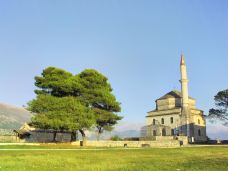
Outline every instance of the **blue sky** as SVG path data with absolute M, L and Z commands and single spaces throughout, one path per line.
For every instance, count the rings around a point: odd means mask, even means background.
M 69 1 L 51 0 L 11 1 L 0 1 L 0 57 L 1 61 L 0 74 L 0 102 L 21 106 L 25 104 L 34 97 L 34 76 L 39 75 L 45 67 L 54 66 L 62 68 L 76 74 L 86 68 L 93 68 L 98 70 L 108 77 L 111 83 L 118 100 L 122 103 L 122 113 L 125 123 L 144 123 L 146 113 L 155 107 L 155 99 L 174 89 L 180 89 L 179 59 L 182 51 L 185 55 L 190 83 L 190 95 L 197 99 L 197 107 L 204 110 L 206 115 L 213 104 L 213 97 L 219 90 L 228 89 L 228 71 L 227 67 L 228 61 L 228 1 L 224 0 L 213 1 L 203 0 L 172 0 L 159 0 L 155 1 L 139 0 L 94 0 Z

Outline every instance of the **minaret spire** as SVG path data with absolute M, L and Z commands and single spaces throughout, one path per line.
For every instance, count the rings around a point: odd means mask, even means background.
M 185 54 L 181 53 L 181 60 L 180 65 L 185 65 L 185 62 L 184 55 Z
M 183 120 L 182 121 L 182 125 L 185 125 L 186 130 L 184 131 L 189 138 L 190 136 L 190 128 L 189 124 L 190 119 L 189 112 L 189 98 L 188 89 L 188 85 L 187 70 L 185 61 L 183 52 L 181 55 L 180 67 L 181 73 L 181 81 L 180 79 L 181 85 L 182 101 L 182 116 Z

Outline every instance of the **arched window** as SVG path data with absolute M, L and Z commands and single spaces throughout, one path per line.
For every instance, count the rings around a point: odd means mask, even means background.
M 174 134 L 174 129 L 171 129 L 171 136 L 175 135 Z
M 153 136 L 156 136 L 156 130 L 153 130 Z
M 170 122 L 172 125 L 173 121 L 173 117 L 170 118 Z
M 162 118 L 161 121 L 162 124 L 164 124 L 164 118 Z
M 166 131 L 164 127 L 162 130 L 162 136 L 166 136 Z
M 153 119 L 153 125 L 155 125 L 155 119 Z
M 198 132 L 198 136 L 201 136 L 201 130 L 199 128 Z

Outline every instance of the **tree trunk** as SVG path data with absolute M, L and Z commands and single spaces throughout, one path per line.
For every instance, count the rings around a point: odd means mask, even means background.
M 98 131 L 97 136 L 97 141 L 99 141 L 102 133 L 103 131 L 102 132 L 102 127 L 97 127 Z
M 98 131 L 97 136 L 97 141 L 100 141 L 100 137 L 101 135 Z
M 86 136 L 84 130 L 81 130 L 80 128 L 79 132 L 80 132 L 82 136 L 83 146 L 86 146 Z
M 71 134 L 71 142 L 78 140 L 77 139 L 77 131 L 72 131 Z
M 57 131 L 54 131 L 53 134 L 53 142 L 56 142 Z

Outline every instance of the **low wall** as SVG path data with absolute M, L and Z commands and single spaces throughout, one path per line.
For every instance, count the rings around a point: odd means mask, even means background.
M 170 141 L 175 140 L 182 141 L 183 145 L 187 145 L 188 143 L 188 137 L 186 136 L 156 136 L 155 140 L 156 138 L 156 141 L 162 142 L 166 141 Z
M 29 136 L 23 140 L 27 141 L 25 142 L 40 143 L 47 143 L 52 142 L 54 137 L 54 133 L 51 131 L 45 131 L 35 130 L 30 132 L 30 136 Z M 61 143 L 70 142 L 71 140 L 71 133 L 66 132 L 60 133 L 62 132 L 58 132 L 56 135 L 56 141 Z
M 158 141 L 86 141 L 86 143 L 84 145 L 88 147 L 180 147 L 180 142 L 177 140 L 169 140 L 171 141 L 166 141 L 162 142 Z M 80 141 L 76 141 L 78 142 L 73 142 L 72 145 L 74 145 L 81 146 Z
M 16 137 L 16 135 L 0 135 L 0 143 L 12 143 L 19 142 L 19 138 Z

